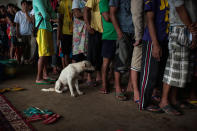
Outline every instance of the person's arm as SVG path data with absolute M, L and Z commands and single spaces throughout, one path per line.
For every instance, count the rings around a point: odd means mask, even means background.
M 18 13 L 16 13 L 14 21 L 16 24 L 16 36 L 18 39 L 21 35 L 20 34 L 20 30 L 19 25 L 20 27 L 19 22 L 19 18 Z
M 192 21 L 189 15 L 188 14 L 188 13 L 185 7 L 183 6 L 185 5 L 179 5 L 181 6 L 177 6 L 176 9 L 177 12 L 182 22 L 187 26 L 189 30 L 192 34 L 192 43 L 191 48 L 193 49 L 197 47 L 197 29 L 194 25 L 196 24 L 192 23 Z
M 134 26 L 135 32 L 135 39 L 136 43 L 135 41 L 134 45 L 135 46 L 139 45 L 141 41 L 143 36 L 144 26 L 144 13 L 143 4 L 143 0 L 131 0 L 131 8 L 132 18 Z
M 117 7 L 111 6 L 110 9 L 110 18 L 112 22 L 112 24 L 113 24 L 118 36 L 118 39 L 121 39 L 123 37 L 123 33 L 120 28 L 119 25 L 118 21 L 116 17 Z
M 84 20 L 87 27 L 87 29 L 90 34 L 94 34 L 94 29 L 91 28 L 91 21 L 90 23 L 91 19 L 91 8 L 87 7 L 85 7 L 84 10 Z
M 101 14 L 105 20 L 105 21 L 110 22 L 111 22 L 110 17 L 110 16 L 109 12 L 105 12 L 101 13 Z
M 155 25 L 154 22 L 155 24 L 154 19 L 155 19 L 154 12 L 150 11 L 148 11 L 147 13 L 146 11 L 147 24 L 149 32 L 152 42 L 153 47 L 152 50 L 152 56 L 159 61 L 160 61 L 160 57 L 162 56 L 162 50 L 160 46 L 159 45 L 158 39 L 157 38 Z
M 32 23 L 33 23 L 31 18 L 27 9 L 26 8 L 25 13 L 26 17 L 29 22 Z

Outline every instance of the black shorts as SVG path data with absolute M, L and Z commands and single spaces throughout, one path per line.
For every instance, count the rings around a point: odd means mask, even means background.
M 88 34 L 88 51 L 87 60 L 91 62 L 91 64 L 95 67 L 97 71 L 101 70 L 102 62 L 101 49 L 102 51 L 102 34 L 96 31 L 95 32 L 94 34 Z
M 113 59 L 115 55 L 116 47 L 116 40 L 103 40 L 102 43 L 102 56 L 105 58 Z
M 62 53 L 65 55 L 70 55 L 70 54 L 72 50 L 72 39 L 73 39 L 72 35 L 64 35 L 66 34 L 62 35 L 61 42 Z

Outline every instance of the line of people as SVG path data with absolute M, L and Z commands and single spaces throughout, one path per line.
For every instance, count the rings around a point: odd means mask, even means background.
M 190 102 L 196 103 L 197 97 L 197 92 L 195 87 L 197 78 L 197 12 L 197 2 L 194 0 L 33 0 L 33 9 L 27 9 L 27 1 L 21 1 L 22 10 L 17 12 L 14 19 L 14 23 L 16 23 L 16 38 L 20 38 L 21 34 L 23 43 L 31 42 L 30 38 L 35 42 L 35 37 L 30 37 L 32 33 L 28 33 L 27 26 L 22 26 L 25 20 L 25 25 L 39 27 L 36 38 L 38 49 L 38 68 L 36 84 L 50 84 L 50 81 L 55 81 L 55 79 L 49 77 L 47 68 L 49 64 L 50 57 L 54 73 L 57 72 L 59 55 L 60 56 L 63 69 L 71 62 L 78 62 L 86 59 L 92 63 L 96 70 L 95 75 L 95 79 L 89 72 L 86 77 L 86 83 L 90 86 L 96 86 L 101 83 L 102 87 L 99 92 L 105 94 L 110 93 L 110 81 L 114 81 L 115 94 L 116 100 L 124 101 L 128 99 L 123 89 L 121 81 L 123 74 L 129 71 L 130 73 L 127 91 L 134 93 L 133 100 L 138 105 L 139 109 L 154 112 L 165 112 L 172 115 L 181 115 L 180 108 L 190 108 L 195 107 Z M 189 93 L 189 99 L 178 99 L 179 88 L 184 88 L 190 86 Z M 35 53 L 36 47 L 33 47 L 31 52 Z M 30 48 L 23 50 L 28 52 Z

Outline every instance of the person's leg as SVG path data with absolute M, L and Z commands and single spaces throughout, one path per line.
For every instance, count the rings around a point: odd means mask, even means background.
M 133 70 L 131 70 L 131 79 L 132 85 L 134 92 L 134 100 L 135 102 L 139 101 L 140 97 L 139 95 L 140 93 L 139 94 L 138 80 L 138 72 Z
M 70 65 L 70 56 L 72 48 L 72 35 L 65 35 L 65 33 L 62 37 L 62 43 L 61 44 L 62 52 L 64 55 L 64 62 L 63 67 L 66 67 L 69 63 Z M 63 58 L 62 61 L 63 63 Z
M 40 58 L 39 56 L 38 65 L 38 69 L 36 81 L 40 81 L 43 80 L 43 71 L 46 58 L 46 56 L 41 56 Z
M 52 33 L 47 30 L 41 29 L 39 29 L 37 35 L 38 33 L 37 37 L 38 49 L 39 56 L 38 67 L 38 71 L 37 75 L 36 84 L 51 84 L 43 80 L 46 79 L 47 74 L 47 70 L 46 68 L 48 64 L 48 57 L 53 55 L 54 54 L 54 50 L 52 40 Z M 47 78 L 47 81 L 51 81 L 50 78 Z
M 64 57 L 65 56 L 61 57 L 62 68 L 64 69 L 66 67 L 65 62 L 65 58 Z
M 53 74 L 57 74 L 58 73 L 57 70 L 57 55 L 58 51 L 57 42 L 57 31 L 53 31 L 53 35 L 52 33 L 53 37 L 53 44 L 55 53 L 52 57 L 52 64 L 53 70 Z
M 142 52 L 142 66 L 141 70 L 140 85 L 140 109 L 149 109 L 149 107 L 151 107 L 150 111 L 155 111 L 155 109 L 152 108 L 152 103 L 151 99 L 154 87 L 155 87 L 156 83 L 157 80 L 159 75 L 158 72 L 159 62 L 153 57 L 152 56 L 152 43 L 147 41 L 143 43 Z M 156 109 L 157 112 L 159 110 L 157 109 Z
M 94 44 L 92 50 L 93 48 L 93 60 L 94 62 L 92 63 L 95 63 L 96 71 L 97 69 L 96 76 L 96 80 L 97 84 L 100 84 L 101 79 L 102 81 L 101 71 L 103 59 L 102 58 L 102 54 L 101 56 L 102 52 L 102 34 L 98 32 L 95 32 L 94 40 L 95 40 Z
M 11 60 L 12 59 L 15 57 L 13 57 L 14 47 L 13 42 L 11 42 L 9 55 Z
M 43 78 L 46 79 L 49 77 L 48 74 L 47 68 L 49 59 L 49 57 L 45 57 L 43 71 Z
M 68 66 L 70 62 L 70 58 L 69 55 L 65 54 L 64 61 L 65 65 L 63 66 L 66 67 Z
M 102 71 L 102 87 L 104 91 L 108 91 L 108 86 L 107 88 L 108 84 L 107 79 L 107 75 L 109 67 L 110 59 L 106 58 L 103 58 Z
M 92 63 L 91 64 L 95 67 L 94 59 L 93 55 L 94 53 L 94 49 L 93 51 L 94 47 L 94 34 L 88 34 L 88 44 L 87 59 L 88 61 Z M 90 73 L 87 73 L 87 84 L 91 86 L 91 83 L 93 83 L 92 77 Z
M 131 71 L 133 70 L 130 70 L 129 79 L 127 87 L 126 92 L 130 92 L 128 93 L 134 92 L 133 86 L 131 80 Z
M 115 81 L 114 86 L 116 91 L 115 94 L 116 99 L 121 100 L 119 101 L 123 101 L 127 100 L 127 98 L 123 93 L 121 88 L 120 81 L 121 74 L 119 72 L 115 71 L 114 76 L 115 74 Z
M 161 102 L 160 102 L 159 106 L 162 108 L 170 104 L 169 103 L 168 97 L 169 99 L 169 94 L 171 86 L 166 83 L 163 83 L 163 87 L 162 94 Z
M 114 76 L 115 74 L 115 81 L 114 86 L 116 90 L 116 93 L 121 93 L 120 79 L 120 73 L 115 71 Z
M 170 101 L 172 105 L 174 105 L 178 104 L 177 97 L 177 88 L 176 87 L 172 87 L 171 91 L 170 94 L 171 92 L 170 97 Z
M 131 62 L 131 66 L 130 77 L 134 92 L 134 101 L 137 103 L 139 103 L 140 96 L 138 82 L 138 75 L 141 69 L 142 57 L 142 46 L 141 44 L 139 45 L 134 47 L 132 58 Z

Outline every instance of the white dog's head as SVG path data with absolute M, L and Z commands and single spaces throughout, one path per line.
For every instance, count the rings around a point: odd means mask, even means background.
M 82 61 L 83 65 L 83 69 L 86 73 L 87 72 L 91 73 L 95 71 L 95 69 L 89 61 L 83 60 L 85 61 Z

